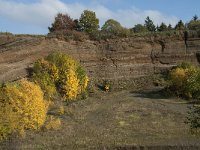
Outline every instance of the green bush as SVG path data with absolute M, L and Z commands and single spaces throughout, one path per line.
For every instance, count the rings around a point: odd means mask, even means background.
M 52 99 L 52 97 L 56 95 L 56 94 L 60 94 L 65 100 L 75 99 L 80 94 L 85 92 L 87 87 L 88 82 L 88 78 L 84 69 L 74 60 L 70 57 L 62 53 L 56 52 L 51 54 L 44 59 L 39 60 L 34 64 L 33 71 L 32 79 L 40 85 L 44 92 L 47 98 Z
M 181 63 L 183 64 L 179 65 L 171 70 L 168 75 L 168 87 L 171 91 L 175 92 L 176 95 L 184 98 L 191 99 L 200 100 L 200 69 L 188 63 Z
M 190 112 L 189 110 L 187 118 L 186 123 L 189 124 L 192 134 L 199 134 L 200 132 L 200 106 L 195 106 L 194 104 L 191 108 L 190 106 Z

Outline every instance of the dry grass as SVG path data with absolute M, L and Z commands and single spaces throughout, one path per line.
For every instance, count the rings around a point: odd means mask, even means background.
M 127 91 L 121 91 L 123 92 L 109 93 L 103 93 L 99 92 L 95 97 L 91 97 L 86 100 L 75 102 L 64 106 L 65 114 L 61 116 L 62 124 L 62 129 L 55 131 L 52 130 L 35 133 L 30 132 L 27 134 L 25 139 L 18 140 L 17 143 L 19 149 L 31 148 L 36 149 L 90 149 L 103 149 L 104 147 L 111 148 L 123 146 L 136 146 L 140 145 L 144 146 L 167 145 L 181 145 L 179 146 L 199 145 L 199 139 L 190 135 L 188 126 L 184 123 L 187 110 L 187 104 L 177 103 L 181 100 L 175 99 L 152 98 L 145 94 L 131 93 Z M 12 146 L 12 143 L 8 144 Z

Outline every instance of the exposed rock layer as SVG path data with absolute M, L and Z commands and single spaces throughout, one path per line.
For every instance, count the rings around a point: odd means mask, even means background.
M 187 38 L 182 34 L 174 36 L 161 36 L 135 37 L 119 39 L 112 39 L 104 41 L 90 41 L 80 42 L 72 41 L 66 42 L 48 38 L 44 36 L 7 35 L 0 35 L 0 82 L 14 80 L 27 76 L 27 68 L 31 66 L 37 59 L 47 56 L 50 52 L 59 50 L 68 54 L 79 60 L 86 68 L 90 76 L 96 83 L 105 80 L 112 80 L 118 88 L 120 88 L 139 85 L 141 83 L 145 83 L 147 84 L 152 81 L 152 75 L 158 74 L 175 65 L 183 61 L 188 61 L 198 65 L 200 61 L 200 38 L 195 35 L 189 35 Z

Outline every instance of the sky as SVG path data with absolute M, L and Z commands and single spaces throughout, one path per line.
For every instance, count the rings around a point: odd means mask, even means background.
M 73 19 L 78 19 L 83 11 L 87 9 L 95 12 L 100 21 L 100 27 L 107 20 L 112 18 L 118 21 L 125 27 L 130 28 L 137 24 L 143 24 L 146 17 L 149 16 L 153 20 L 155 25 L 159 25 L 161 22 L 165 22 L 167 24 L 172 24 L 173 26 L 180 20 L 187 22 L 192 19 L 195 14 L 200 17 L 200 0 L 0 0 L 0 32 L 9 32 L 17 34 L 48 34 L 48 28 L 54 20 L 57 13 L 66 13 L 70 15 Z

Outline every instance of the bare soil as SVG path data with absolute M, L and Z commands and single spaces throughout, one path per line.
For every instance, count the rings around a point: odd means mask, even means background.
M 187 104 L 184 100 L 173 98 L 164 98 L 158 93 L 158 89 L 153 89 L 140 92 L 123 91 L 117 92 L 110 92 L 110 93 L 98 91 L 86 100 L 82 100 L 67 104 L 65 102 L 65 114 L 60 117 L 62 121 L 62 126 L 59 130 L 41 131 L 36 132 L 28 131 L 25 138 L 14 138 L 1 144 L 2 149 L 53 149 L 51 150 L 60 149 L 138 149 L 192 149 L 200 149 L 200 137 L 191 135 L 188 125 L 184 123 L 188 109 L 189 104 Z

